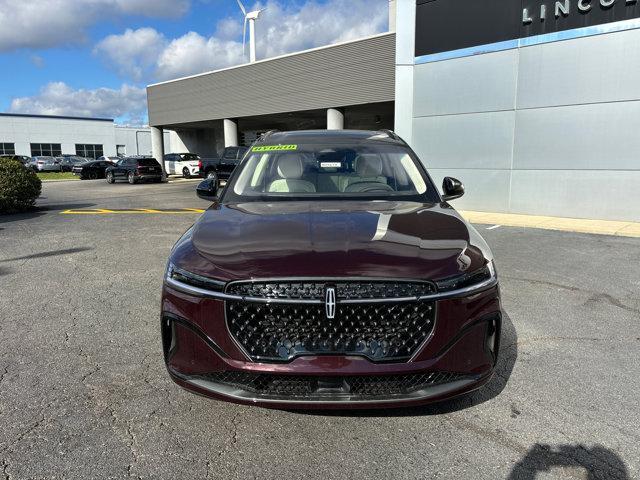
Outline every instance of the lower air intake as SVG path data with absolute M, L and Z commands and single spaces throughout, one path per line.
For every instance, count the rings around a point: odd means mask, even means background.
M 259 397 L 287 399 L 296 399 L 349 396 L 353 399 L 363 400 L 407 395 L 430 387 L 449 383 L 470 378 L 469 376 L 450 372 L 434 372 L 398 375 L 370 376 L 343 376 L 337 377 L 303 376 L 296 376 L 269 374 L 259 374 L 240 372 L 222 372 L 208 375 L 202 378 L 218 384 L 234 387 Z

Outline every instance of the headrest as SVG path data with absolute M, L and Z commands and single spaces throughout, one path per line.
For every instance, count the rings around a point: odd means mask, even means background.
M 301 179 L 303 172 L 303 165 L 301 160 L 298 156 L 290 155 L 284 155 L 278 159 L 277 166 L 277 171 L 279 176 L 284 179 Z
M 359 154 L 355 160 L 355 170 L 358 175 L 362 177 L 376 177 L 381 176 L 383 169 L 382 158 L 376 154 Z

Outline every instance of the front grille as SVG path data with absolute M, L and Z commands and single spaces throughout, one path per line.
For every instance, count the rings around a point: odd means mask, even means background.
M 282 282 L 278 283 L 254 283 L 232 284 L 227 288 L 227 293 L 249 297 L 274 298 L 274 302 L 259 302 L 232 300 L 226 302 L 227 323 L 230 332 L 252 360 L 265 362 L 276 361 L 287 361 L 299 355 L 362 355 L 374 361 L 400 361 L 409 359 L 429 336 L 434 326 L 435 308 L 433 303 L 418 300 L 399 302 L 393 299 L 417 297 L 433 288 L 427 283 L 397 283 L 393 282 L 361 283 Z M 329 318 L 323 301 L 326 286 L 335 287 L 337 304 L 334 318 Z M 290 300 L 301 299 L 300 303 L 276 303 L 282 299 Z M 301 300 L 311 300 L 317 303 L 306 303 Z
M 277 281 L 260 281 L 256 282 L 231 283 L 227 288 L 227 294 L 258 298 L 277 299 L 324 300 L 324 294 L 326 286 L 331 286 L 335 288 L 337 298 L 345 300 L 372 299 L 414 298 L 435 293 L 436 289 L 432 283 L 426 282 L 394 281 L 340 281 L 336 282 L 322 281 L 293 281 L 289 282 Z
M 433 372 L 397 375 L 369 376 L 343 376 L 335 377 L 313 376 L 295 376 L 271 374 L 262 374 L 228 371 L 208 375 L 202 378 L 212 382 L 237 388 L 260 397 L 283 398 L 291 399 L 296 398 L 313 399 L 313 397 L 333 397 L 348 396 L 352 399 L 358 399 L 362 400 L 407 395 L 434 386 L 471 378 L 466 375 L 448 372 Z

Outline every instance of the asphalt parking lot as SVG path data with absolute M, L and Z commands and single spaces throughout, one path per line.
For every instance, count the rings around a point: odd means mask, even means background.
M 420 478 L 493 479 L 512 478 L 631 479 L 640 477 L 640 386 L 640 239 L 515 228 L 479 229 L 493 249 L 500 274 L 506 322 L 498 371 L 488 386 L 468 397 L 420 409 L 361 412 L 292 412 L 254 408 L 213 401 L 184 392 L 169 379 L 163 366 L 159 335 L 160 286 L 167 256 L 174 242 L 199 216 L 195 211 L 178 213 L 62 214 L 69 209 L 204 209 L 208 204 L 196 198 L 194 181 L 157 185 L 108 185 L 103 181 L 46 183 L 39 212 L 0 218 L 0 479 L 56 478 L 256 478 L 265 479 Z

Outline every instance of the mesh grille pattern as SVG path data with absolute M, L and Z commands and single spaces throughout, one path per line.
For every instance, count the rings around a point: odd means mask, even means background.
M 227 294 L 260 298 L 318 300 L 324 300 L 324 293 L 327 286 L 335 286 L 337 298 L 341 300 L 362 299 L 411 298 L 435 293 L 435 289 L 432 284 L 424 282 L 400 282 L 378 281 L 364 282 L 295 281 L 291 282 L 277 282 L 233 283 L 227 289 Z
M 433 303 L 419 302 L 404 303 L 338 304 L 335 319 L 327 319 L 324 304 L 297 305 L 285 304 L 266 304 L 226 301 L 227 321 L 230 332 L 252 359 L 259 361 L 285 361 L 299 355 L 310 354 L 351 354 L 362 355 L 374 360 L 401 360 L 411 357 L 433 330 L 435 312 Z
M 372 398 L 399 395 L 404 395 L 436 385 L 448 383 L 470 377 L 461 374 L 445 372 L 433 372 L 413 374 L 377 376 L 356 376 L 334 377 L 304 376 L 292 376 L 269 374 L 260 374 L 228 371 L 208 375 L 205 378 L 216 383 L 232 386 L 252 393 L 258 396 L 288 398 L 338 397 L 343 396 L 358 397 L 363 400 Z

